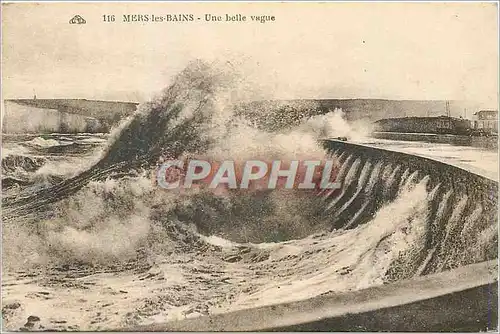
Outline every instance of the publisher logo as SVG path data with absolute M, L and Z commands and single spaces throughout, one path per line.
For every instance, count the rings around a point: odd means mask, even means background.
M 82 17 L 80 15 L 76 15 L 68 21 L 70 22 L 68 23 L 73 24 L 86 24 L 86 20 Z

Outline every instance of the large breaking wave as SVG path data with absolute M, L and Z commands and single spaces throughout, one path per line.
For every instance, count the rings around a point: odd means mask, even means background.
M 341 151 L 331 153 L 339 168 L 338 178 L 344 186 L 340 192 L 323 192 L 319 197 L 286 190 L 269 191 L 256 194 L 216 194 L 201 190 L 192 190 L 181 195 L 157 189 L 151 180 L 151 174 L 161 157 L 207 156 L 216 159 L 283 159 L 324 158 L 326 153 L 319 141 L 323 137 L 364 136 L 361 125 L 353 126 L 344 121 L 340 109 L 325 115 L 314 115 L 315 105 L 309 102 L 297 106 L 296 110 L 307 110 L 304 114 L 276 112 L 276 108 L 255 110 L 250 115 L 238 108 L 246 99 L 246 88 L 238 74 L 224 66 L 197 61 L 191 64 L 174 79 L 172 84 L 150 103 L 143 104 L 133 116 L 126 120 L 112 134 L 108 144 L 90 168 L 51 187 L 21 196 L 8 197 L 3 200 L 4 267 L 31 266 L 46 268 L 55 265 L 113 267 L 133 263 L 147 266 L 162 258 L 172 259 L 189 254 L 200 259 L 200 267 L 207 266 L 202 260 L 212 255 L 220 261 L 241 263 L 241 271 L 262 272 L 275 279 L 265 281 L 256 276 L 250 278 L 254 284 L 252 296 L 243 294 L 232 303 L 242 306 L 254 305 L 273 289 L 273 300 L 262 303 L 299 299 L 332 290 L 350 290 L 444 270 L 496 257 L 497 231 L 496 224 L 475 199 L 453 193 L 440 185 L 429 182 L 429 176 L 406 170 L 389 162 L 374 161 Z M 238 251 L 228 258 L 225 252 L 228 247 Z M 269 126 L 272 118 L 279 126 Z

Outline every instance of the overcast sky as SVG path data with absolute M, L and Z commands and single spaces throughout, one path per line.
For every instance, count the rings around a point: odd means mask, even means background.
M 125 100 L 146 99 L 166 86 L 171 78 L 192 59 L 245 59 L 245 70 L 251 80 L 259 83 L 278 98 L 340 98 L 447 99 L 475 100 L 494 108 L 497 104 L 498 82 L 498 48 L 497 9 L 495 3 L 334 3 L 322 4 L 300 3 L 258 3 L 250 4 L 198 3 L 100 4 L 96 3 L 78 4 L 47 3 L 43 4 L 11 4 L 2 6 L 3 54 L 2 86 L 4 98 L 31 97 L 34 90 L 39 98 L 79 98 Z M 275 15 L 274 23 L 207 23 L 202 21 L 169 23 L 122 23 L 122 14 L 164 14 L 193 13 L 197 18 L 206 14 L 223 14 L 263 15 Z M 84 25 L 69 25 L 69 21 L 74 14 L 80 14 L 88 22 Z M 105 14 L 116 14 L 117 23 L 105 23 L 101 17 Z

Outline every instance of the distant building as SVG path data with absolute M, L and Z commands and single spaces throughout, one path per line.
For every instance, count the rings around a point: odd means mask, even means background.
M 473 131 L 474 131 L 482 135 L 494 135 L 498 134 L 498 111 L 494 110 L 482 110 L 473 114 L 478 119 L 471 121 Z
M 476 118 L 479 120 L 497 120 L 498 118 L 498 111 L 496 110 L 482 110 L 475 113 L 473 114 L 478 117 Z

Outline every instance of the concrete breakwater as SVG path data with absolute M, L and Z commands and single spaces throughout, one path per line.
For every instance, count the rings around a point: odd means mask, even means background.
M 400 167 L 400 169 L 408 170 L 408 173 L 418 172 L 421 178 L 429 174 L 431 181 L 431 186 L 439 183 L 448 188 L 450 187 L 457 191 L 475 194 L 478 201 L 496 204 L 497 199 L 498 183 L 485 177 L 477 175 L 465 169 L 454 166 L 428 158 L 379 148 L 371 147 L 368 145 L 357 144 L 336 140 L 325 140 L 323 143 L 324 148 L 330 153 L 341 153 L 358 157 L 364 161 L 381 161 L 387 164 Z
M 404 188 L 411 184 L 424 183 L 428 194 L 426 205 L 428 212 L 423 220 L 424 240 L 418 247 L 417 253 L 407 260 L 402 274 L 397 268 L 391 275 L 397 280 L 423 274 L 435 273 L 472 263 L 495 259 L 498 253 L 497 238 L 498 182 L 473 173 L 467 170 L 438 161 L 414 155 L 335 140 L 326 140 L 324 144 L 325 149 L 340 161 L 341 166 L 338 178 L 342 185 L 342 193 L 326 200 L 326 210 L 332 214 L 332 226 L 336 229 L 350 229 L 363 224 L 371 222 L 381 208 L 388 203 L 394 202 Z

